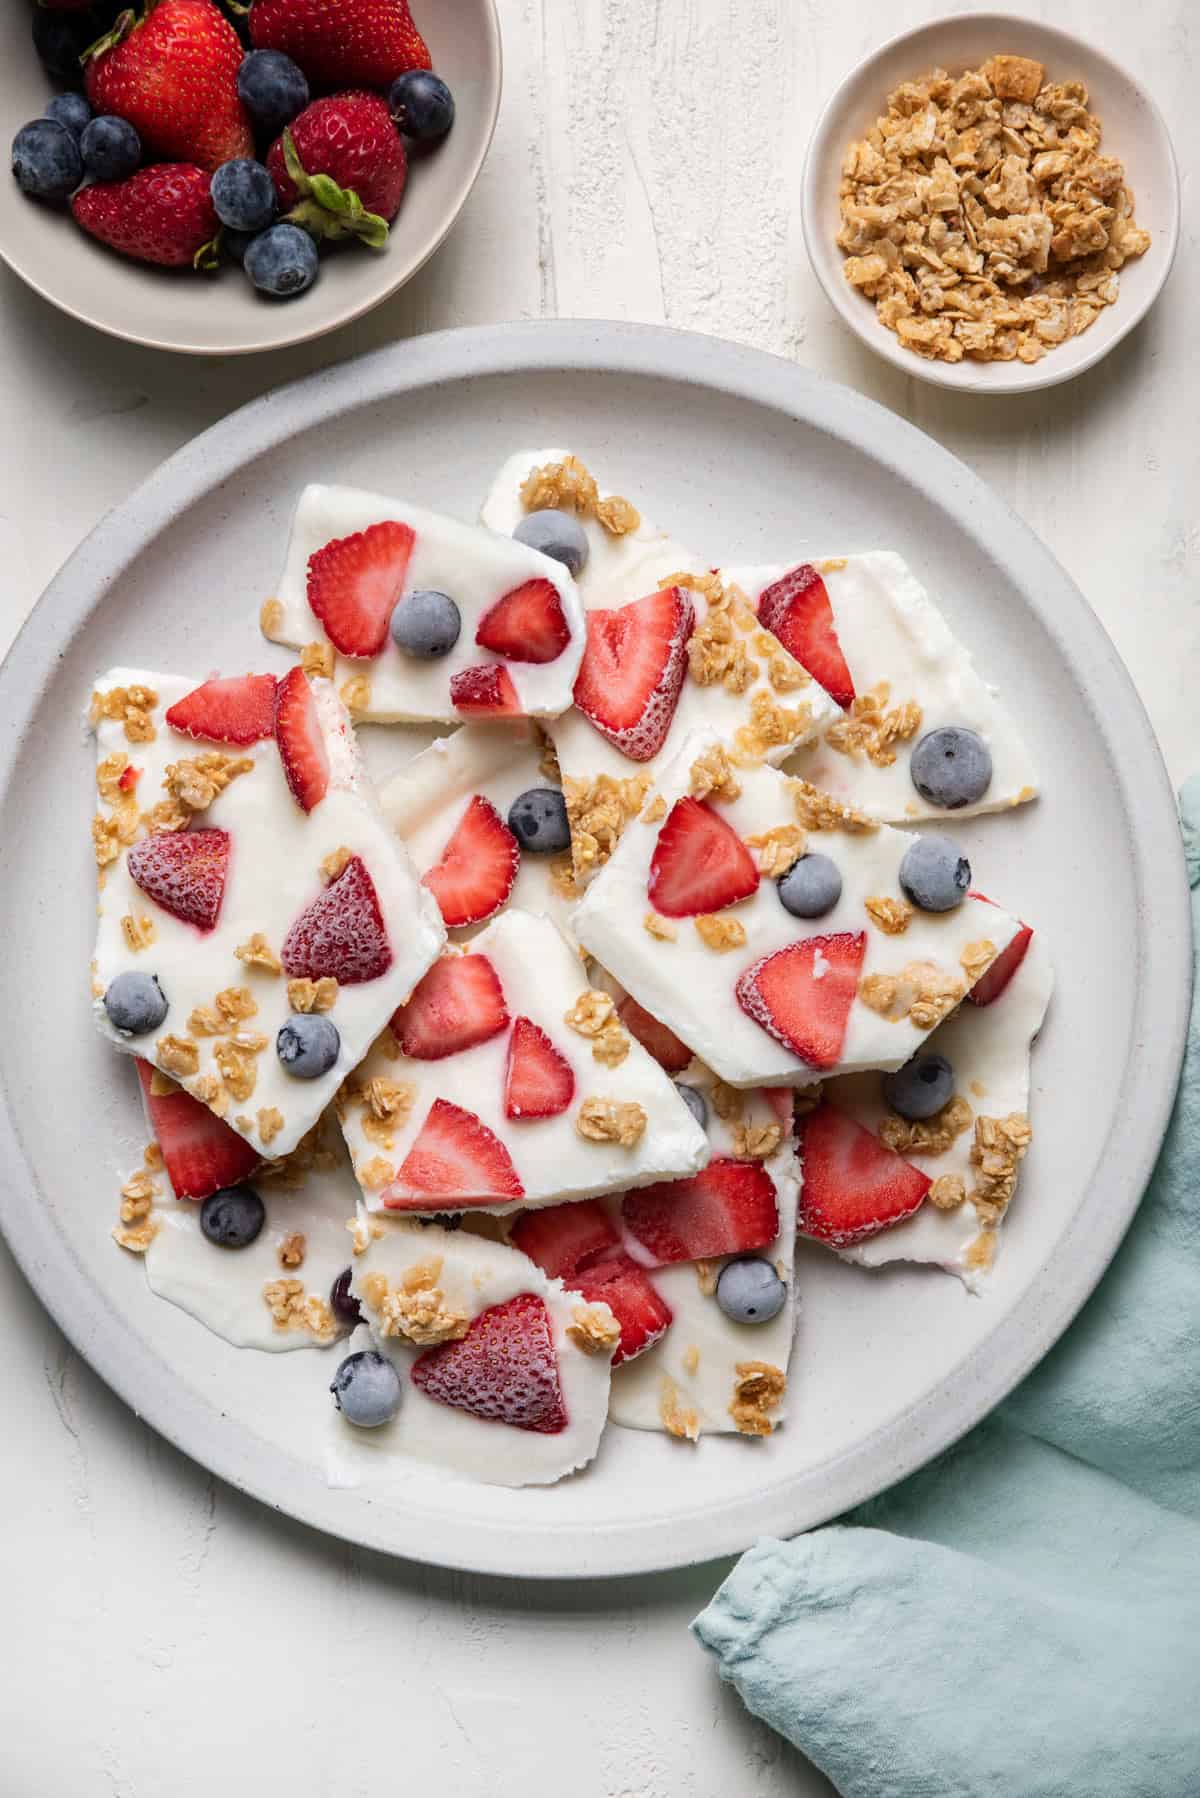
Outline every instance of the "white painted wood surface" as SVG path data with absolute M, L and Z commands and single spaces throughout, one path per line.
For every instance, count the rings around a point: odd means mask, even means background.
M 1196 352 L 1200 267 L 1191 191 L 1200 162 L 1200 24 L 1191 0 L 1061 0 L 1024 9 L 1094 39 L 1137 69 L 1167 113 L 1185 178 L 1182 259 L 1156 312 L 1106 363 L 1073 385 L 1026 398 L 985 403 L 931 389 L 880 364 L 836 323 L 805 266 L 798 212 L 802 153 L 817 106 L 843 71 L 876 42 L 941 10 L 923 0 L 500 0 L 507 52 L 506 96 L 494 152 L 455 235 L 409 289 L 369 319 L 318 345 L 256 361 L 204 365 L 111 343 L 69 323 L 0 270 L 0 568 L 0 650 L 75 542 L 171 450 L 247 398 L 320 365 L 428 328 L 554 314 L 651 320 L 737 338 L 813 366 L 902 412 L 970 462 L 1035 526 L 1088 594 L 1135 677 L 1177 780 L 1200 764 L 1200 438 Z M 215 1483 L 119 1406 L 64 1343 L 0 1249 L 0 1441 L 4 1442 L 0 1545 L 0 1793 L 113 1798 L 235 1798 L 287 1790 L 311 1798 L 357 1798 L 388 1788 L 521 1798 L 566 1788 L 577 1798 L 770 1798 L 832 1790 L 722 1689 L 685 1629 L 723 1569 L 589 1587 L 524 1587 L 394 1565 L 315 1536 Z

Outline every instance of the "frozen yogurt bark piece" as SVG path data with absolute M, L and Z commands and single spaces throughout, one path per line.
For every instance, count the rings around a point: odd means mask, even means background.
M 449 947 L 347 1086 L 340 1099 L 343 1127 L 360 1183 L 370 1209 L 434 1213 L 472 1208 L 500 1213 L 641 1186 L 698 1170 L 707 1158 L 707 1139 L 666 1075 L 618 1020 L 610 993 L 591 989 L 581 961 L 549 919 L 509 909 L 463 948 Z
M 516 799 L 529 792 L 562 796 L 556 766 L 537 725 L 518 719 L 510 722 L 469 724 L 437 740 L 411 760 L 379 791 L 383 814 L 406 845 L 425 884 L 444 899 L 443 915 L 454 940 L 466 940 L 505 905 L 548 915 L 565 928 L 572 904 L 569 838 L 551 851 L 518 842 L 509 827 L 509 811 Z
M 1017 725 L 903 559 L 893 551 L 874 551 L 820 561 L 729 569 L 726 579 L 745 593 L 760 619 L 835 698 L 840 712 L 789 765 L 815 785 L 879 821 L 903 823 L 948 815 L 967 816 L 1008 809 L 1036 797 L 1038 775 Z M 929 742 L 932 732 L 970 733 L 966 744 L 944 736 Z
M 278 685 L 271 675 L 195 684 L 179 677 L 118 668 L 99 681 L 90 711 L 97 742 L 99 807 L 92 828 L 101 890 L 92 983 L 96 1024 L 115 1045 L 148 1061 L 223 1118 L 261 1157 L 286 1156 L 316 1122 L 345 1077 L 435 960 L 445 935 L 433 896 L 421 887 L 407 853 L 383 819 L 362 769 L 346 715 L 329 681 L 307 682 L 298 667 Z M 303 1077 L 284 1066 L 276 1044 L 283 1026 L 323 1045 Z M 132 987 L 136 1005 L 116 1003 Z
M 606 1421 L 611 1357 L 619 1331 L 607 1306 L 590 1304 L 544 1275 L 518 1251 L 472 1232 L 364 1215 L 352 1284 L 377 1351 L 394 1363 L 403 1391 L 396 1418 L 380 1429 L 358 1430 L 338 1419 L 338 1454 L 351 1473 L 369 1455 L 406 1455 L 485 1482 L 508 1486 L 551 1484 L 593 1459 Z
M 553 716 L 568 707 L 583 648 L 582 611 L 572 580 L 562 564 L 510 539 L 392 498 L 355 489 L 314 484 L 303 489 L 294 517 L 285 565 L 277 592 L 261 608 L 261 627 L 270 640 L 303 650 L 305 666 L 332 677 L 357 721 L 456 722 L 474 716 Z M 404 596 L 430 592 L 449 597 L 459 614 L 460 634 L 447 648 L 445 636 L 402 650 L 392 632 L 393 613 Z
M 1022 1159 L 1030 1141 L 1030 1057 L 1052 993 L 1053 976 L 1048 946 L 1040 931 L 1014 941 L 1009 960 L 1026 947 L 1014 972 L 998 993 L 990 975 L 986 1004 L 964 1004 L 930 1039 L 923 1053 L 942 1056 L 953 1072 L 954 1096 L 932 1117 L 923 1121 L 905 1120 L 888 1103 L 881 1078 L 863 1073 L 834 1080 L 825 1086 L 825 1100 L 897 1152 L 932 1183 L 922 1205 L 901 1222 L 836 1247 L 845 1258 L 871 1268 L 899 1260 L 932 1264 L 956 1275 L 969 1287 L 977 1287 L 993 1266 L 1001 1222 L 1014 1193 Z M 819 1197 L 823 1171 L 806 1147 L 806 1164 L 812 1161 L 813 1193 Z M 842 1184 L 838 1214 L 844 1221 L 851 1196 Z M 807 1119 L 797 1123 L 803 1141 Z
M 899 1067 L 949 1014 L 1019 931 L 1017 919 L 971 894 L 938 913 L 910 903 L 901 886 L 901 868 L 914 846 L 938 841 L 876 825 L 768 766 L 737 767 L 713 733 L 696 733 L 662 775 L 658 790 L 626 830 L 616 851 L 584 896 L 572 919 L 577 939 L 657 1021 L 665 1025 L 732 1086 L 808 1084 L 815 1074 Z M 822 876 L 821 915 L 796 915 L 784 905 L 782 881 L 804 856 L 802 869 Z M 969 882 L 970 872 L 948 845 L 950 875 Z

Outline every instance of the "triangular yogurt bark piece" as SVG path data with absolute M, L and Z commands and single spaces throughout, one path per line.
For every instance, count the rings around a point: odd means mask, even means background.
M 900 1066 L 952 1011 L 1018 932 L 1019 920 L 972 894 L 940 913 L 914 907 L 900 887 L 900 868 L 917 837 L 876 824 L 768 765 L 738 767 L 712 732 L 691 736 L 573 914 L 576 939 L 655 1017 L 726 1081 L 734 1086 L 808 1084 L 815 1074 Z M 806 854 L 832 864 L 830 901 L 819 918 L 796 916 L 784 906 L 778 881 Z
M 881 550 L 808 562 L 731 568 L 727 580 L 745 594 L 763 622 L 831 693 L 840 710 L 810 744 L 797 751 L 789 766 L 818 787 L 877 820 L 896 824 L 1008 810 L 1036 797 L 1038 782 L 1034 762 L 1017 724 L 902 557 L 893 551 Z M 953 739 L 933 733 L 968 733 L 969 767 Z
M 555 716 L 569 705 L 583 646 L 582 610 L 572 579 L 561 563 L 508 538 L 393 498 L 358 489 L 312 484 L 300 493 L 278 590 L 261 606 L 260 623 L 268 639 L 301 650 L 307 669 L 331 677 L 357 722 L 457 722 L 479 716 Z M 460 633 L 445 653 L 425 655 L 401 650 L 390 629 L 398 601 L 418 591 L 447 595 L 459 612 Z
M 317 1121 L 346 1077 L 440 953 L 445 935 L 434 899 L 420 884 L 408 854 L 380 814 L 343 707 L 328 680 L 307 681 L 298 668 L 277 685 L 272 675 L 196 683 L 173 675 L 117 668 L 98 682 L 89 715 L 97 740 L 99 805 L 92 829 L 99 878 L 98 927 L 92 978 L 95 1023 L 115 1046 L 139 1056 L 213 1110 L 263 1158 L 287 1155 Z M 325 1068 L 306 1077 L 287 1071 L 276 1050 L 280 1029 L 302 1014 L 325 1018 L 335 1033 L 306 1022 L 295 1028 L 323 1037 Z M 136 1014 L 116 1001 L 131 981 L 144 1009 Z
M 699 1170 L 708 1156 L 707 1139 L 667 1076 L 618 1020 L 611 994 L 591 987 L 580 959 L 549 919 L 509 909 L 466 945 L 448 947 L 340 1095 L 339 1108 L 357 1176 L 370 1209 L 428 1214 L 469 1209 L 500 1213 L 637 1187 Z

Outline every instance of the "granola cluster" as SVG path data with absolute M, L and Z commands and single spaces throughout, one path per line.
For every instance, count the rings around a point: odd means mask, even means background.
M 635 532 L 641 524 L 640 515 L 629 501 L 617 495 L 601 497 L 594 477 L 578 458 L 568 454 L 561 462 L 542 466 L 531 471 L 522 484 L 521 499 L 526 511 L 558 509 L 595 519 L 611 536 L 622 536 Z
M 960 1135 L 970 1128 L 974 1114 L 970 1105 L 961 1095 L 956 1094 L 930 1118 L 917 1121 L 905 1119 L 892 1112 L 883 1119 L 878 1132 L 880 1140 L 898 1153 L 934 1156 L 947 1152 Z
M 567 1327 L 566 1334 L 576 1347 L 587 1355 L 609 1355 L 620 1340 L 620 1326 L 606 1305 L 578 1305 L 573 1308 L 573 1323 Z
M 151 1142 L 144 1151 L 144 1165 L 126 1180 L 120 1188 L 119 1224 L 112 1229 L 112 1237 L 119 1245 L 134 1254 L 145 1254 L 160 1229 L 159 1219 L 154 1215 L 154 1203 L 161 1190 L 155 1176 L 162 1168 L 161 1154 L 157 1142 Z
M 576 1128 L 579 1135 L 586 1140 L 597 1142 L 612 1141 L 623 1147 L 634 1147 L 645 1132 L 648 1119 L 644 1108 L 636 1102 L 622 1102 L 594 1095 L 584 1100 L 577 1115 Z
M 1003 1216 L 1016 1188 L 1020 1164 L 1032 1140 L 1032 1131 L 1027 1115 L 1012 1113 L 1004 1117 L 978 1116 L 975 1125 L 975 1136 L 970 1155 L 971 1164 L 977 1170 L 971 1197 L 976 1213 L 985 1224 L 995 1224 Z
M 779 1367 L 760 1361 L 736 1363 L 734 1388 L 729 1413 L 739 1433 L 760 1436 L 770 1435 L 774 1428 L 770 1414 L 778 1408 L 786 1390 L 786 1376 Z
M 591 781 L 569 777 L 564 778 L 563 789 L 571 832 L 573 864 L 576 881 L 586 881 L 604 865 L 614 851 L 627 824 L 640 811 L 650 784 L 650 775 L 645 774 L 621 779 L 602 774 Z
M 332 1342 L 337 1334 L 336 1322 L 329 1303 L 318 1295 L 305 1292 L 304 1283 L 296 1278 L 283 1278 L 265 1283 L 261 1297 L 271 1313 L 274 1327 L 281 1331 L 307 1331 L 321 1344 Z
M 378 1270 L 368 1273 L 362 1282 L 362 1293 L 371 1309 L 377 1313 L 380 1332 L 385 1337 L 402 1338 L 424 1348 L 466 1336 L 470 1323 L 468 1315 L 447 1304 L 443 1290 L 438 1284 L 443 1266 L 442 1257 L 435 1257 L 406 1269 L 398 1286 L 390 1286 L 387 1276 Z
M 841 803 L 803 779 L 792 779 L 790 783 L 797 817 L 807 831 L 843 830 L 850 834 L 859 834 L 874 831 L 877 827 L 875 822 L 849 805 Z
M 89 713 L 90 722 L 95 725 L 105 718 L 122 724 L 126 738 L 131 743 L 152 742 L 157 734 L 150 715 L 158 703 L 158 694 L 151 688 L 136 684 L 129 687 L 115 687 L 103 692 L 93 691 Z
M 1042 64 L 1018 55 L 998 55 L 955 79 L 942 69 L 896 88 L 863 139 L 850 144 L 841 167 L 839 247 L 846 253 L 845 278 L 874 302 L 878 317 L 906 348 L 933 361 L 1039 361 L 1050 348 L 1082 333 L 1118 295 L 1120 267 L 1149 248 L 1150 236 L 1134 221 L 1134 202 L 1121 161 L 1100 153 L 1101 121 L 1088 110 L 1089 92 L 1080 81 L 1047 82 Z
M 894 1022 L 908 1017 L 919 1030 L 931 1030 L 952 1012 L 965 995 L 966 987 L 963 981 L 929 961 L 909 962 L 897 975 L 873 974 L 865 977 L 859 982 L 858 996 L 870 1009 Z
M 700 1434 L 700 1423 L 698 1413 L 692 1408 L 682 1404 L 678 1388 L 671 1376 L 663 1374 L 660 1379 L 659 1396 L 659 1417 L 665 1431 L 678 1439 L 696 1442 Z
M 571 1009 L 564 1016 L 564 1022 L 579 1035 L 591 1041 L 593 1058 L 604 1066 L 615 1067 L 623 1061 L 629 1053 L 630 1038 L 616 1014 L 615 1002 L 611 994 L 599 989 L 590 989 L 581 994 Z
M 921 707 L 912 699 L 890 707 L 891 688 L 888 682 L 882 681 L 869 691 L 855 697 L 847 715 L 830 725 L 825 734 L 826 743 L 837 752 L 853 758 L 865 757 L 880 769 L 892 766 L 896 759 L 895 743 L 911 740 L 920 730 L 923 718 Z
M 752 852 L 760 873 L 768 878 L 775 878 L 786 872 L 805 853 L 806 837 L 804 830 L 797 825 L 782 825 L 746 838 L 746 845 Z
M 697 933 L 708 948 L 719 954 L 745 945 L 747 938 L 745 926 L 741 921 L 727 914 L 700 914 L 692 920 Z

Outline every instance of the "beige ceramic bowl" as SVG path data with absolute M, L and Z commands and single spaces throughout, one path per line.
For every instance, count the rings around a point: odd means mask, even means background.
M 819 118 L 809 148 L 803 182 L 803 225 L 807 251 L 818 279 L 837 312 L 869 347 L 908 374 L 950 388 L 976 393 L 1026 392 L 1056 384 L 1092 367 L 1144 317 L 1167 280 L 1177 247 L 1180 211 L 1178 172 L 1162 113 L 1131 71 L 1067 32 L 1010 14 L 989 12 L 942 18 L 893 39 L 858 65 L 839 86 Z M 956 76 L 998 53 L 1024 54 L 1043 63 L 1051 80 L 1083 79 L 1103 127 L 1102 151 L 1122 159 L 1135 199 L 1137 220 L 1153 237 L 1148 251 L 1121 270 L 1119 298 L 1082 335 L 1054 348 L 1037 364 L 931 361 L 903 348 L 895 335 L 878 321 L 872 302 L 849 285 L 843 273 L 844 254 L 837 248 L 839 171 L 845 150 L 884 109 L 887 94 L 897 85 L 940 66 Z
M 155 269 L 115 255 L 83 236 L 69 216 L 26 199 L 6 170 L 0 176 L 0 257 L 38 293 L 66 312 L 113 335 L 150 346 L 198 354 L 238 354 L 278 348 L 317 337 L 367 312 L 402 286 L 438 248 L 459 215 L 480 170 L 492 138 L 501 94 L 501 39 L 493 0 L 417 0 L 414 9 L 438 73 L 447 81 L 456 99 L 456 122 L 447 139 L 430 155 L 413 159 L 406 193 L 386 247 L 377 253 L 349 244 L 323 256 L 320 277 L 309 293 L 288 302 L 259 296 L 235 264 L 226 264 L 215 277 Z M 40 115 L 54 89 L 32 50 L 29 6 L 20 0 L 0 5 L 0 128 L 5 148 L 21 124 Z

